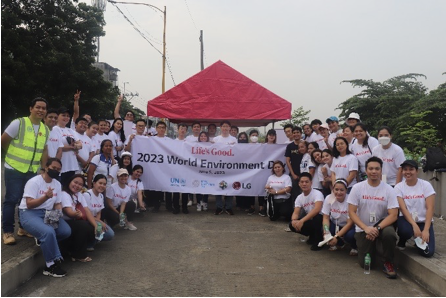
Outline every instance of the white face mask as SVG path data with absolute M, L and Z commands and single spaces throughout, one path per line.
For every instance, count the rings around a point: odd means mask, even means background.
M 390 143 L 391 139 L 390 137 L 379 137 L 378 140 L 381 145 L 384 146 L 388 145 Z
M 257 143 L 258 141 L 258 137 L 256 136 L 251 136 L 250 139 L 252 143 Z

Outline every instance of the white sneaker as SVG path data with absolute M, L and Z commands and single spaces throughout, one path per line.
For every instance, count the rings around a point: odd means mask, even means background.
M 133 231 L 137 230 L 137 229 L 132 223 L 128 222 L 125 224 L 124 230 L 125 229 L 127 229 Z
M 200 203 L 197 203 L 197 210 L 198 212 L 202 211 L 202 208 Z
M 189 207 L 193 205 L 193 203 L 190 199 L 187 204 L 188 207 L 189 205 Z
M 203 211 L 207 211 L 208 209 L 208 204 L 203 202 L 201 205 L 202 205 Z
M 138 208 L 136 209 L 135 209 L 134 213 L 140 213 L 140 209 Z

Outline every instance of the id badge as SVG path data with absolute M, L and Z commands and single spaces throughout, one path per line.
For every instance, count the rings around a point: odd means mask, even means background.
M 373 211 L 373 213 L 370 213 L 370 218 L 369 219 L 370 223 L 375 223 L 376 221 L 376 215 Z
M 383 174 L 382 177 L 382 182 L 387 183 L 387 175 Z
M 416 211 L 412 213 L 412 217 L 415 222 L 418 222 L 419 218 L 418 219 L 418 214 Z
M 335 230 L 335 234 L 338 234 L 339 232 L 339 227 L 340 226 L 336 225 Z

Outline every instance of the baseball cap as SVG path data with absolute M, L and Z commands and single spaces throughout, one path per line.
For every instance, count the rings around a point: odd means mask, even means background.
M 350 113 L 350 114 L 347 119 L 355 119 L 360 120 L 360 117 L 358 113 Z
M 330 117 L 326 119 L 326 123 L 333 122 L 331 121 L 339 122 L 339 119 L 335 116 L 330 116 Z
M 419 167 L 417 162 L 413 160 L 406 160 L 399 166 L 404 167 L 406 165 L 411 166 L 417 169 L 419 168 L 417 167 Z
M 117 177 L 121 177 L 119 176 L 126 174 L 124 175 L 129 175 L 128 171 L 127 170 L 127 169 L 122 168 L 118 170 L 117 173 Z
M 329 130 L 329 128 L 328 124 L 325 123 L 319 126 L 319 130 L 322 128 L 324 128 L 328 130 Z
M 128 151 L 124 151 L 123 153 L 122 151 L 121 158 L 125 156 L 129 156 L 132 157 L 132 154 L 129 152 Z

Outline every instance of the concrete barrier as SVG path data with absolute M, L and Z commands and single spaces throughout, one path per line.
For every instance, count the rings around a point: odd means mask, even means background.
M 437 172 L 429 171 L 425 173 L 420 168 L 418 172 L 418 177 L 425 180 L 429 181 L 432 185 L 436 192 L 435 209 L 435 215 L 441 218 L 442 216 L 446 215 L 446 202 L 442 202 L 446 200 L 446 172 Z

